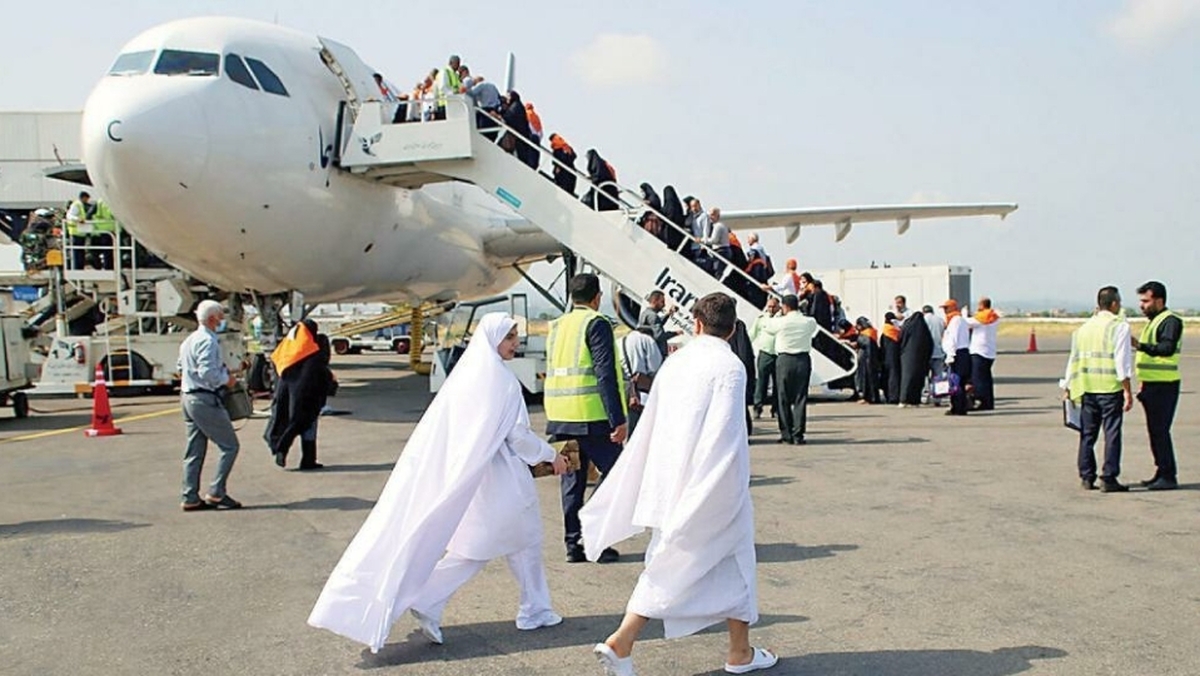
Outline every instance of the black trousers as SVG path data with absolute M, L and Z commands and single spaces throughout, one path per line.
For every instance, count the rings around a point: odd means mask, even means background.
M 1081 427 L 1078 456 L 1079 474 L 1081 478 L 1091 480 L 1097 478 L 1097 467 L 1094 448 L 1102 429 L 1105 437 L 1104 463 L 1099 476 L 1106 481 L 1115 481 L 1119 475 L 1122 449 L 1123 392 L 1107 394 L 1084 393 L 1080 413 Z
M 1155 478 L 1162 478 L 1172 481 L 1177 481 L 1177 469 L 1172 439 L 1170 431 L 1177 407 L 1180 391 L 1180 381 L 1161 383 L 1157 382 L 1143 383 L 1138 398 L 1143 405 L 1149 434 L 1150 445 L 1156 467 Z
M 590 465 L 594 463 L 603 477 L 611 470 L 621 451 L 621 446 L 612 442 L 608 436 L 594 435 L 583 436 L 555 435 L 553 440 L 560 441 L 574 438 L 580 446 L 580 470 L 561 475 L 561 491 L 564 516 L 565 542 L 568 550 L 581 546 L 581 523 L 579 517 L 579 512 L 583 506 Z
M 811 356 L 807 353 L 790 354 L 781 352 L 776 358 L 776 383 L 778 392 L 777 417 L 782 438 L 789 443 L 803 440 L 806 432 L 806 407 L 812 370 Z
M 775 378 L 776 374 L 776 355 L 761 351 L 757 354 L 756 369 L 756 384 L 753 402 L 756 409 L 760 409 L 765 405 L 770 405 L 772 410 L 776 410 L 776 403 L 778 385 Z
M 959 379 L 959 388 L 958 393 L 951 396 L 951 412 L 959 415 L 968 413 L 968 403 L 966 387 L 970 379 L 971 367 L 971 356 L 967 348 L 962 348 L 956 351 L 954 361 L 951 365 L 951 370 Z
M 994 387 L 992 369 L 995 360 L 984 357 L 973 353 L 970 357 L 971 371 L 971 379 L 974 389 L 974 397 L 978 405 L 978 410 L 994 410 Z

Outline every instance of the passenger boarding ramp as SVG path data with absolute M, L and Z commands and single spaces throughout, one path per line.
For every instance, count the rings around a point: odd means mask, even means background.
M 465 98 L 449 97 L 445 120 L 392 124 L 392 104 L 369 101 L 359 103 L 356 115 L 347 104 L 342 107 L 345 125 L 338 143 L 340 168 L 365 179 L 412 189 L 432 182 L 458 180 L 475 184 L 512 208 L 637 299 L 644 299 L 652 290 L 661 290 L 689 313 L 677 312 L 670 319 L 675 328 L 689 334 L 693 329 L 689 311 L 697 298 L 720 290 L 738 299 L 738 317 L 749 326 L 759 314 L 767 297 L 756 281 L 723 259 L 716 278 L 679 253 L 693 244 L 689 233 L 680 233 L 678 252 L 638 225 L 637 218 L 649 210 L 636 192 L 618 184 L 593 185 L 585 175 L 555 161 L 550 150 L 530 143 L 499 121 L 481 132 L 476 119 L 494 123 Z M 539 166 L 558 166 L 577 175 L 577 188 L 608 200 L 609 210 L 597 211 L 503 149 L 493 139 L 507 133 L 538 152 Z M 852 374 L 856 365 L 855 352 L 822 329 L 814 343 L 812 384 L 826 383 Z M 666 227 L 680 230 L 661 213 L 654 212 Z M 718 256 L 709 248 L 708 256 Z

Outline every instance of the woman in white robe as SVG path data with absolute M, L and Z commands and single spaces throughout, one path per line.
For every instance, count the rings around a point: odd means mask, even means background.
M 515 320 L 503 313 L 491 313 L 482 317 L 466 351 L 415 428 L 374 508 L 331 574 L 307 622 L 364 644 L 375 653 L 383 646 L 395 621 L 407 610 L 411 610 L 422 633 L 434 643 L 442 643 L 440 626 L 443 608 L 454 592 L 480 571 L 489 559 L 505 556 L 521 590 L 516 625 L 523 631 L 558 624 L 563 620 L 551 608 L 541 550 L 542 528 L 531 465 L 551 461 L 558 475 L 567 470 L 566 460 L 532 431 L 518 380 L 502 362 L 514 357 L 518 343 Z
M 732 334 L 737 316 L 733 298 L 719 292 L 701 298 L 693 308 L 696 337 L 666 360 L 656 376 L 639 425 L 612 470 L 580 513 L 587 556 L 594 561 L 601 550 L 650 528 L 653 534 L 645 555 L 645 567 L 630 598 L 621 627 L 594 650 L 609 675 L 634 676 L 631 652 L 638 633 L 650 618 L 663 620 L 666 638 L 687 636 L 719 622 L 726 622 L 730 636 L 725 672 L 742 673 L 772 667 L 778 659 L 771 652 L 749 645 L 749 626 L 758 620 L 756 587 L 753 507 L 749 490 L 749 449 L 744 414 L 746 371 L 726 340 Z

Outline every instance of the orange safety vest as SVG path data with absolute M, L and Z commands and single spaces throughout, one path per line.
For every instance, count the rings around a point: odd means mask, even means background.
M 314 337 L 306 326 L 302 323 L 296 325 L 278 345 L 271 355 L 271 359 L 276 369 L 276 373 L 281 376 L 287 369 L 306 358 L 318 352 L 319 348 Z

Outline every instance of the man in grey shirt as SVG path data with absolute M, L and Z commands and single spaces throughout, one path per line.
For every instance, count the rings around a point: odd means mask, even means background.
M 666 305 L 665 294 L 660 290 L 655 290 L 648 295 L 647 306 L 643 307 L 638 320 L 638 326 L 648 327 L 650 331 L 649 335 L 657 345 L 663 357 L 667 356 L 669 339 L 675 334 L 665 329 L 665 319 L 675 312 L 676 308 L 672 307 L 664 317 L 663 312 Z
M 718 276 L 723 267 L 723 263 L 729 260 L 731 255 L 731 249 L 730 232 L 728 228 L 720 219 L 721 214 L 720 209 L 714 207 L 709 214 L 710 231 L 708 236 L 700 240 L 716 252 L 718 258 L 709 258 L 709 272 L 714 276 Z
M 239 442 L 224 404 L 224 389 L 234 386 L 237 382 L 224 363 L 217 335 L 225 323 L 224 311 L 219 303 L 204 299 L 197 308 L 196 316 L 200 326 L 181 344 L 178 366 L 181 376 L 181 399 L 187 437 L 187 445 L 184 457 L 183 495 L 182 510 L 190 511 L 220 508 L 241 509 L 242 504 L 227 494 L 226 483 L 239 451 Z M 199 492 L 200 476 L 210 439 L 221 451 L 214 478 L 202 499 Z

